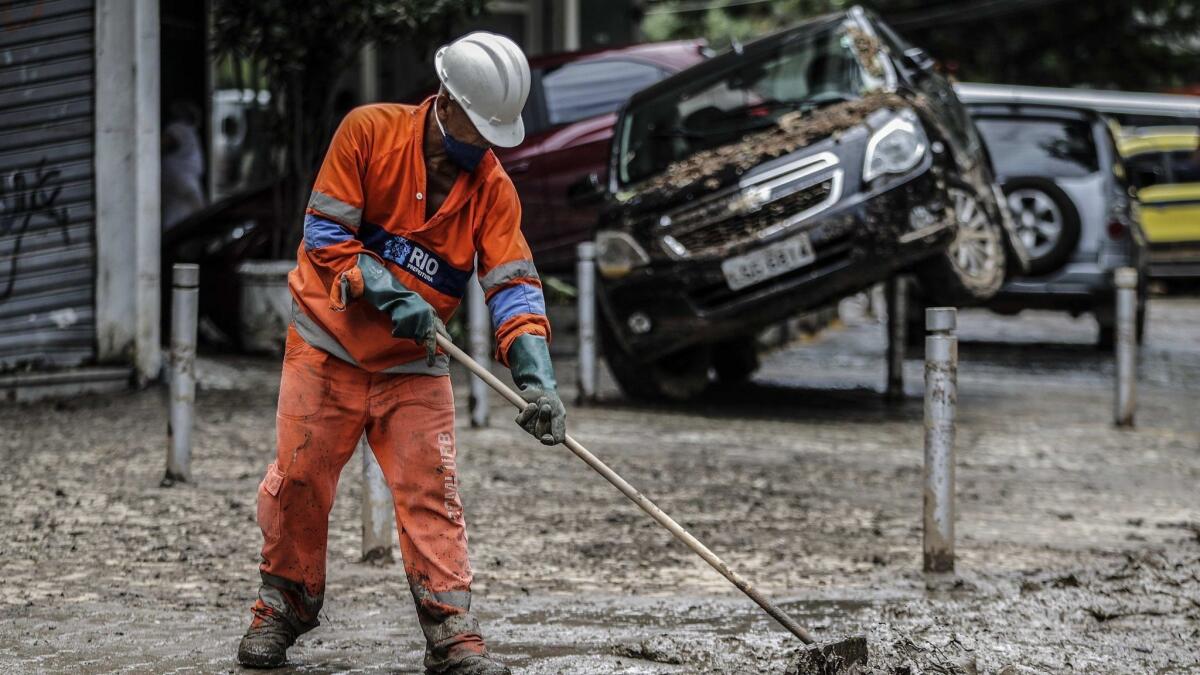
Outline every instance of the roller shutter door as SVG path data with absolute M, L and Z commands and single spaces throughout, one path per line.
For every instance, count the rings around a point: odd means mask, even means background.
M 94 149 L 94 0 L 15 0 L 0 7 L 0 372 L 73 366 L 94 360 L 96 347 L 94 311 L 95 260 L 93 155 Z

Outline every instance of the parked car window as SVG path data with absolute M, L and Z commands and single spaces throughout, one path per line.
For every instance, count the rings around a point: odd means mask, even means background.
M 864 70 L 852 51 L 852 43 L 843 30 L 817 34 L 810 39 L 781 44 L 773 55 L 723 71 L 702 79 L 693 79 L 642 103 L 627 115 L 619 134 L 619 178 L 623 184 L 634 183 L 650 176 L 672 163 L 706 149 L 724 144 L 753 131 L 770 127 L 785 113 L 815 109 L 820 106 L 859 98 L 864 91 L 880 83 Z
M 1040 176 L 1054 178 L 1086 177 L 1099 170 L 1099 161 L 1091 125 L 1083 121 L 1040 118 L 979 117 L 975 122 L 990 151 L 997 173 L 1006 176 Z
M 1173 183 L 1187 183 L 1200 182 L 1200 149 L 1190 151 L 1172 151 L 1167 158 L 1170 170 L 1171 179 Z
M 544 75 L 542 80 L 549 125 L 568 124 L 579 120 L 616 111 L 632 94 L 662 79 L 665 75 L 664 71 L 653 65 L 625 60 L 604 60 L 568 64 Z
M 1131 181 L 1136 189 L 1140 189 L 1161 183 L 1166 182 L 1166 173 L 1162 153 L 1148 152 L 1139 154 L 1125 159 L 1125 163 L 1131 174 Z
M 527 136 L 531 136 L 540 132 L 548 126 L 546 119 L 545 102 L 542 87 L 543 70 L 539 68 L 532 68 L 531 73 L 530 90 L 526 104 L 522 112 L 522 116 Z

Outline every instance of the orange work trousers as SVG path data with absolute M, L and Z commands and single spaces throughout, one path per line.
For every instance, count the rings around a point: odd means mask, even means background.
M 477 622 L 470 612 L 471 575 L 463 510 L 457 483 L 453 396 L 449 376 L 371 373 L 309 345 L 290 327 L 287 337 L 277 415 L 277 454 L 258 490 L 257 518 L 264 537 L 260 570 L 262 583 L 254 612 L 281 615 L 300 633 L 316 627 L 325 589 L 328 519 L 340 474 L 364 431 L 393 495 L 404 567 L 431 657 L 440 660 L 485 651 Z

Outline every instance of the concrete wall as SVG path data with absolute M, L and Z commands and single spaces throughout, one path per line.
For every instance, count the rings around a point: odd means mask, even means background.
M 97 248 L 96 323 L 99 361 L 133 363 L 141 384 L 157 378 L 161 368 L 160 325 L 160 218 L 159 25 L 157 0 L 96 0 L 96 234 Z

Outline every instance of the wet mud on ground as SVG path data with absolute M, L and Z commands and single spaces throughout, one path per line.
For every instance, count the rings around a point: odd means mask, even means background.
M 919 349 L 906 362 L 907 399 L 897 406 L 883 403 L 883 328 L 860 318 L 771 356 L 754 382 L 686 406 L 639 407 L 621 399 L 606 380 L 603 404 L 569 410 L 571 432 L 822 637 L 866 633 L 876 673 L 1200 672 L 1200 304 L 1194 299 L 1155 299 L 1142 363 L 1137 430 L 1112 428 L 1112 361 L 1092 348 L 1093 322 L 1037 312 L 1014 320 L 976 311 L 961 314 L 958 576 L 930 579 L 920 573 L 921 366 Z M 228 672 L 254 596 L 259 532 L 254 522 L 256 486 L 271 457 L 278 365 L 269 359 L 202 359 L 193 485 L 161 489 L 166 422 L 159 391 L 0 408 L 0 672 Z M 798 643 L 565 450 L 543 447 L 521 436 L 497 397 L 489 429 L 459 428 L 460 465 L 476 579 L 476 605 L 494 651 L 521 673 L 784 672 Z M 359 564 L 359 472 L 353 459 L 331 516 L 330 579 L 321 627 L 301 639 L 290 655 L 301 672 L 420 672 L 421 639 L 401 567 Z M 570 392 L 573 363 L 559 359 L 560 378 Z M 457 391 L 465 418 L 466 380 L 459 374 Z

